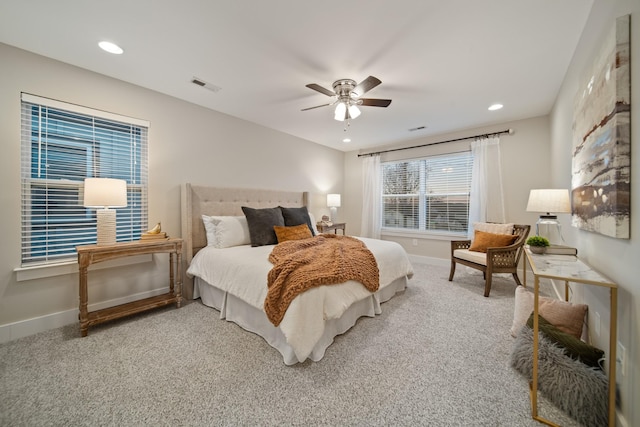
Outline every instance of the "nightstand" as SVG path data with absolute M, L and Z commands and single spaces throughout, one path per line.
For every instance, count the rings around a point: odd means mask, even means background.
M 342 230 L 342 234 L 345 235 L 345 233 L 346 223 L 334 223 L 331 225 L 326 225 L 321 223 L 317 223 L 317 228 L 320 233 L 327 233 L 333 230 L 335 234 L 337 234 L 337 230 Z
M 175 303 L 179 309 L 182 302 L 182 281 L 181 264 L 183 240 L 178 238 L 169 238 L 170 239 L 132 241 L 110 245 L 85 245 L 76 247 L 78 257 L 79 273 L 79 313 L 80 329 L 82 337 L 87 336 L 89 326 L 120 318 L 126 316 Z M 90 265 L 107 260 L 129 256 L 149 254 L 156 253 L 169 253 L 169 292 L 164 294 L 133 301 L 128 303 L 91 312 L 88 311 L 88 269 Z

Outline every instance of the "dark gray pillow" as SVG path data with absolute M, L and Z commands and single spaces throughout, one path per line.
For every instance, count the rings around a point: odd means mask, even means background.
M 273 245 L 278 243 L 277 237 L 273 227 L 276 226 L 284 226 L 285 224 L 281 209 L 279 207 L 271 208 L 256 209 L 247 207 L 241 207 L 247 220 L 251 244 L 252 247 L 268 245 Z
M 604 357 L 604 351 L 588 344 L 578 339 L 573 336 L 562 331 L 549 322 L 542 316 L 538 314 L 539 324 L 539 331 L 566 351 L 567 355 L 586 364 L 588 366 L 600 369 L 599 361 Z M 527 326 L 533 330 L 533 321 L 534 317 L 532 313 L 527 321 Z
M 311 232 L 312 236 L 315 235 L 307 207 L 303 205 L 303 207 L 294 208 L 280 207 L 284 220 L 286 226 L 294 226 L 303 224 L 307 224 Z

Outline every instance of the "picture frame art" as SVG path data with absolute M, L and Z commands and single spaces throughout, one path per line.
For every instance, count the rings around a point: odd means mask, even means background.
M 631 121 L 630 30 L 630 14 L 616 19 L 615 24 L 608 34 L 591 65 L 585 72 L 576 95 L 574 107 L 572 146 L 572 183 L 571 187 L 572 209 L 572 226 L 616 238 L 628 239 L 630 232 Z

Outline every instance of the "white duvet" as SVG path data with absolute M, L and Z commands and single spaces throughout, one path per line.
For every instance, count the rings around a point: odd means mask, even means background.
M 193 259 L 187 271 L 189 275 L 199 277 L 212 285 L 237 297 L 264 312 L 263 304 L 267 294 L 267 275 L 273 266 L 267 259 L 274 246 L 253 247 L 245 245 L 221 249 L 210 246 L 201 249 Z M 315 287 L 301 294 L 292 301 L 279 327 L 299 359 L 305 361 L 324 332 L 324 321 L 338 318 L 354 303 L 372 295 L 360 282 L 349 281 L 340 284 Z M 365 243 L 376 259 L 379 268 L 380 290 L 402 276 L 412 277 L 413 269 L 405 251 L 400 245 L 394 242 L 364 238 L 358 238 Z

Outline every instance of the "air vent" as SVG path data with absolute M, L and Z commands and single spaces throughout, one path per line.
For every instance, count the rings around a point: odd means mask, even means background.
M 413 128 L 409 129 L 410 132 L 412 132 L 420 130 L 426 129 L 426 126 L 420 126 Z
M 208 82 L 196 77 L 195 77 L 190 81 L 193 83 L 204 88 L 209 90 L 213 92 L 217 92 L 221 90 L 221 88 Z

